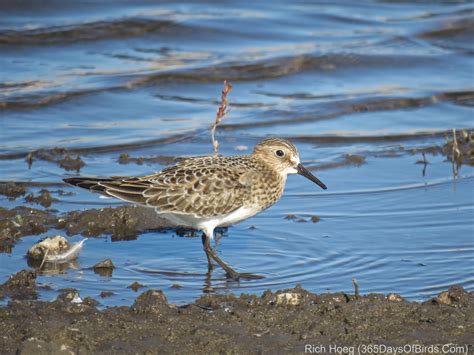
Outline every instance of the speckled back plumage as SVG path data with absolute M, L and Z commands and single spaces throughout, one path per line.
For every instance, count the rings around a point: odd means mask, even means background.
M 278 200 L 283 192 L 285 182 L 283 177 L 256 154 L 244 156 L 224 157 L 197 157 L 184 160 L 155 174 L 141 177 L 96 179 L 68 179 L 69 183 L 127 201 L 152 207 L 161 213 L 189 214 L 198 217 L 210 217 L 228 214 L 243 206 L 256 208 L 260 211 L 269 207 Z
M 176 165 L 163 170 L 157 174 L 145 177 L 145 181 L 150 181 L 151 186 L 143 192 L 147 206 L 156 207 L 159 212 L 168 212 L 192 214 L 199 217 L 207 217 L 227 214 L 247 204 L 264 203 L 256 189 L 266 190 L 275 190 L 276 179 L 271 179 L 261 183 L 261 175 L 271 176 L 273 171 L 252 156 L 237 156 L 235 157 L 213 157 L 191 158 Z

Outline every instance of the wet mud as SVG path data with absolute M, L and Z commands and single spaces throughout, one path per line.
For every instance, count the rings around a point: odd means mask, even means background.
M 169 222 L 157 216 L 155 211 L 149 208 L 137 206 L 126 205 L 116 208 L 111 208 L 93 209 L 82 211 L 73 211 L 58 220 L 59 227 L 64 228 L 68 235 L 81 234 L 87 237 L 93 237 L 105 234 L 111 235 L 112 240 L 136 239 L 139 233 L 149 230 L 154 230 L 172 227 Z
M 4 252 L 11 253 L 13 246 L 18 238 L 28 235 L 37 235 L 48 231 L 50 227 L 54 226 L 56 223 L 56 217 L 51 212 L 30 208 L 24 206 L 20 206 L 12 209 L 8 209 L 0 207 L 0 252 Z
M 4 196 L 8 197 L 9 200 L 13 200 L 17 198 L 26 194 L 26 190 L 25 186 L 22 185 L 14 182 L 0 182 L 0 195 L 4 195 Z
M 126 205 L 115 208 L 92 209 L 80 211 L 74 211 L 58 216 L 54 212 L 21 206 L 10 209 L 0 207 L 0 252 L 10 252 L 16 240 L 24 236 L 41 234 L 46 232 L 51 228 L 63 230 L 69 235 L 81 234 L 87 237 L 96 237 L 102 235 L 111 235 L 112 240 L 123 240 L 136 239 L 139 233 L 149 230 L 157 230 L 171 227 L 170 223 L 161 218 L 157 217 L 153 209 L 143 207 Z
M 13 300 L 24 299 L 22 300 L 31 299 L 37 299 L 38 295 L 36 288 L 36 273 L 32 271 L 28 270 L 23 270 L 11 276 L 4 284 L 0 285 L 0 300 L 6 296 L 10 297 Z
M 98 310 L 99 301 L 90 298 L 82 299 L 76 289 L 66 289 L 52 302 L 34 301 L 35 275 L 28 271 L 21 271 L 9 279 L 0 289 L 13 297 L 7 306 L 0 307 L 0 326 L 3 332 L 0 342 L 0 348 L 4 354 L 89 353 L 109 352 L 114 353 L 213 353 L 259 353 L 304 352 L 307 345 L 324 346 L 357 346 L 361 344 L 383 344 L 387 346 L 402 346 L 416 344 L 428 347 L 450 344 L 462 347 L 464 352 L 473 350 L 474 314 L 474 293 L 469 293 L 459 286 L 453 286 L 432 299 L 422 303 L 408 302 L 396 294 L 372 294 L 359 296 L 343 293 L 314 294 L 299 287 L 275 292 L 267 291 L 260 295 L 204 295 L 193 303 L 180 306 L 168 303 L 166 296 L 161 290 L 148 290 L 138 296 L 130 307 L 113 307 L 103 310 Z M 109 297 L 105 292 L 101 297 Z

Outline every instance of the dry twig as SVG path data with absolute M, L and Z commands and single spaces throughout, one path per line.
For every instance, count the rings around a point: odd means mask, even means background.
M 216 157 L 218 153 L 219 144 L 217 140 L 215 139 L 215 135 L 216 129 L 218 125 L 222 120 L 222 119 L 228 111 L 228 105 L 227 96 L 232 89 L 232 85 L 225 80 L 223 89 L 221 93 L 221 101 L 216 114 L 216 118 L 211 130 L 211 136 L 214 153 Z
M 458 147 L 458 143 L 456 135 L 456 130 L 457 129 L 453 128 L 453 136 L 452 155 L 453 176 L 455 179 L 458 175 L 458 160 L 461 156 L 461 153 Z

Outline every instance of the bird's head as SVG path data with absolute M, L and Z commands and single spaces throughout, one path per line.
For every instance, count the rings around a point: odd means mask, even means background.
M 269 138 L 271 139 L 266 139 L 257 144 L 254 149 L 253 154 L 264 160 L 268 164 L 285 177 L 289 174 L 299 174 L 307 178 L 317 184 L 324 189 L 328 188 L 323 183 L 301 164 L 299 154 L 297 148 L 290 142 L 286 140 L 278 138 Z

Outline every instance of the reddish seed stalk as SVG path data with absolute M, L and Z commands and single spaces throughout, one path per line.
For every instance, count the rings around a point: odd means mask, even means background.
M 216 118 L 211 130 L 211 136 L 214 153 L 216 157 L 218 154 L 219 143 L 215 138 L 215 134 L 217 126 L 222 120 L 222 119 L 228 111 L 228 103 L 227 96 L 232 89 L 232 85 L 225 80 L 223 89 L 221 93 L 221 99 L 220 104 L 217 110 Z

